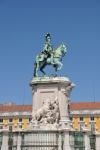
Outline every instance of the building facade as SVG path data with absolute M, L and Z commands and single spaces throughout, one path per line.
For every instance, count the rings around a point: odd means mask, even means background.
M 35 148 L 38 138 L 36 137 L 41 137 L 45 136 L 45 140 L 52 136 L 50 139 L 54 138 L 56 142 L 57 142 L 59 138 L 61 143 L 54 143 L 53 141 L 49 141 L 53 144 L 46 143 L 46 145 L 44 145 L 48 150 L 48 145 L 52 147 L 55 147 L 55 149 L 60 149 L 58 148 L 61 144 L 61 147 L 64 146 L 63 140 L 65 136 L 63 130 L 61 135 L 59 131 L 50 132 L 46 131 L 45 132 L 41 131 L 42 132 L 31 131 L 27 130 L 27 129 L 32 118 L 32 105 L 18 105 L 11 103 L 7 104 L 4 104 L 0 105 L 0 149 L 3 150 L 12 150 L 27 149 L 27 148 L 31 150 L 34 146 Z M 90 102 L 91 103 L 87 102 L 88 103 L 83 102 L 85 103 L 71 103 L 70 106 L 70 115 L 71 125 L 73 129 L 73 130 L 69 131 L 65 131 L 67 132 L 66 140 L 69 146 L 68 150 L 99 150 L 100 148 L 100 102 L 94 102 L 96 103 Z M 43 142 L 44 144 L 44 141 L 40 141 L 40 143 Z M 69 143 L 68 141 L 69 138 Z
M 93 132 L 97 132 L 100 133 L 100 102 L 83 102 L 81 103 L 71 103 L 70 106 L 70 116 L 71 124 L 72 128 L 76 131 L 80 131 L 84 130 L 84 128 L 89 130 Z M 32 105 L 18 105 L 11 103 L 7 103 L 9 104 L 4 104 L 0 105 L 0 130 L 10 130 L 15 131 L 19 129 L 23 129 L 21 130 L 27 129 L 32 118 Z
M 15 131 L 20 129 L 24 130 L 25 129 L 29 126 L 29 123 L 31 119 L 31 115 L 32 107 L 31 105 L 17 105 L 13 103 L 7 103 L 9 104 L 4 104 L 0 105 L 0 128 L 1 132 L 3 130 L 8 130 Z
M 100 102 L 85 102 L 81 103 L 71 103 L 70 108 L 71 112 L 70 113 L 70 118 L 72 122 L 72 125 L 74 129 L 80 131 L 84 129 L 85 128 L 93 132 L 97 132 L 100 133 Z

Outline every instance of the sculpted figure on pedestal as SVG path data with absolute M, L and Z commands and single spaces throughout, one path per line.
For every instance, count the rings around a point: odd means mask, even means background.
M 54 123 L 58 124 L 59 122 L 60 116 L 59 109 L 59 105 L 57 101 L 58 100 L 53 100 L 55 101 L 46 101 L 46 103 L 44 103 L 42 107 L 38 110 L 37 111 L 37 112 L 33 114 L 33 117 L 31 123 L 34 125 L 39 125 L 52 124 L 56 124 Z
M 67 47 L 63 44 L 60 45 L 57 49 L 53 49 L 53 46 L 51 44 L 51 36 L 48 32 L 45 37 L 45 45 L 41 53 L 36 56 L 36 59 L 34 65 L 34 77 L 38 77 L 38 73 L 39 69 L 43 74 L 44 75 L 46 75 L 45 71 L 43 69 L 48 65 L 52 65 L 54 68 L 56 73 L 58 70 L 61 70 L 63 65 L 62 60 L 62 59 L 66 53 L 67 51 Z
M 51 59 L 51 64 L 53 64 L 53 57 L 54 51 L 53 47 L 51 43 L 51 36 L 48 32 L 45 37 L 45 45 L 41 53 L 45 55 L 44 56 L 46 59 L 49 58 Z
M 51 101 L 51 106 L 52 106 L 51 110 L 53 117 L 54 123 L 58 123 L 60 118 L 59 107 L 58 101 L 56 100 L 52 102 Z
M 35 112 L 33 112 L 33 116 L 32 121 L 33 124 L 37 124 L 42 121 L 40 120 L 45 117 L 44 116 L 49 112 L 49 109 L 50 105 L 48 101 L 46 102 L 48 103 L 43 104 L 43 105 L 40 109 Z

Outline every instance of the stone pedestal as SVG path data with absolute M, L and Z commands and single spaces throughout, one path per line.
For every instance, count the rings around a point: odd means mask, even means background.
M 34 114 L 43 107 L 43 106 L 48 100 L 48 103 L 51 103 L 52 101 L 56 101 L 56 103 L 58 103 L 60 117 L 59 120 L 59 124 L 61 128 L 65 128 L 68 127 L 69 129 L 69 106 L 70 98 L 69 100 L 70 93 L 74 85 L 67 77 L 38 77 L 33 79 L 30 84 L 32 88 L 32 92 L 33 102 L 32 108 L 33 112 L 32 113 L 34 118 Z

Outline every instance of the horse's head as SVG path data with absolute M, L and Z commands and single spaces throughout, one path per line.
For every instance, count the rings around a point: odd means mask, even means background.
M 54 57 L 58 57 L 59 58 L 63 57 L 66 53 L 67 51 L 67 47 L 63 44 L 62 44 L 55 50 L 55 54 Z
M 64 56 L 66 54 L 67 50 L 67 49 L 66 45 L 62 44 L 61 43 L 61 48 L 62 56 Z

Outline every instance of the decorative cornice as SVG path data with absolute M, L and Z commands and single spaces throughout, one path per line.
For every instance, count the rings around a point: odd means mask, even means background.
M 6 112 L 4 113 L 0 113 L 1 118 L 2 116 L 5 117 L 10 116 L 8 117 L 13 116 L 23 116 L 28 115 L 26 116 L 31 116 L 33 114 L 30 112 L 8 112 L 10 113 Z
M 80 114 L 85 115 L 87 114 L 92 115 L 100 115 L 100 110 L 94 109 L 96 110 L 76 110 L 70 111 L 70 114 L 73 115 L 82 115 Z

